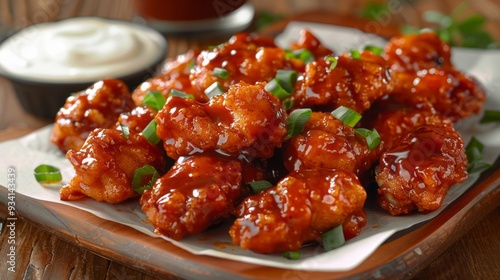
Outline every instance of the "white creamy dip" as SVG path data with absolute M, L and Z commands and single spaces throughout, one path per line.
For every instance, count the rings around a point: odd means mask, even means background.
M 165 56 L 166 44 L 164 38 L 155 31 L 129 23 L 88 17 L 86 18 L 74 18 L 61 21 L 35 25 L 25 28 L 8 39 L 0 46 L 0 70 L 28 80 L 66 83 L 94 81 L 105 78 L 120 78 L 146 68 Z

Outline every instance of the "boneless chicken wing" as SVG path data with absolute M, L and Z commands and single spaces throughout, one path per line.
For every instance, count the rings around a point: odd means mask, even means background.
M 376 174 L 376 180 L 379 186 L 378 191 L 379 205 L 393 215 L 408 214 L 417 209 L 422 212 L 436 210 L 441 204 L 450 187 L 465 180 L 467 176 L 467 159 L 462 138 L 451 126 L 441 126 L 425 125 L 416 128 L 404 135 L 392 145 L 390 149 L 383 153 L 375 170 Z
M 129 198 L 138 196 L 138 194 L 132 187 L 132 180 L 136 169 L 142 167 L 147 164 L 156 168 L 159 172 L 163 172 L 164 164 L 163 154 L 159 148 L 150 144 L 142 135 L 132 132 L 126 137 L 121 131 L 114 129 L 96 129 L 90 133 L 80 150 L 70 150 L 66 155 L 75 170 L 76 174 L 67 185 L 61 188 L 60 193 L 61 200 L 76 200 L 85 197 L 90 197 L 98 201 L 103 201 L 109 203 L 119 203 Z
M 423 108 L 419 109 L 410 107 L 404 108 L 385 108 L 378 111 L 375 117 L 371 119 L 367 118 L 368 121 L 364 122 L 368 127 L 376 129 L 381 137 L 381 149 L 384 150 L 390 149 L 395 141 L 414 129 L 426 125 L 432 125 L 436 126 L 453 127 L 452 121 L 448 118 L 438 113 L 432 108 L 427 109 Z M 384 107 L 383 103 L 380 107 Z
M 321 241 L 321 233 L 325 232 L 350 220 L 352 215 L 361 211 L 366 198 L 366 193 L 355 175 L 349 172 L 318 169 L 291 173 L 275 186 L 259 194 L 247 197 L 238 207 L 236 213 L 237 218 L 231 227 L 229 232 L 233 241 L 244 249 L 248 249 L 260 253 L 268 253 L 299 249 L 304 243 L 312 241 Z M 356 234 L 355 232 L 346 234 L 351 237 Z M 364 225 L 363 221 L 359 221 L 358 226 Z M 345 228 L 357 228 L 351 225 Z
M 480 112 L 486 97 L 485 91 L 480 84 L 471 77 L 454 68 L 450 59 L 450 47 L 442 41 L 433 33 L 423 33 L 421 34 L 397 37 L 390 40 L 385 49 L 385 57 L 391 67 L 392 73 L 388 91 L 393 102 L 413 106 L 419 108 L 433 108 L 438 112 L 448 117 L 454 122 Z
M 291 97 L 294 102 L 294 108 L 300 108 L 304 107 L 324 111 L 331 111 L 340 106 L 346 106 L 360 113 L 365 111 L 370 108 L 371 104 L 385 94 L 388 82 L 387 72 L 388 68 L 385 61 L 380 57 L 373 54 L 370 52 L 366 51 L 361 54 L 359 58 L 353 58 L 348 55 L 345 55 L 334 58 L 335 62 L 322 57 L 318 58 L 314 61 L 307 64 L 301 81 L 297 83 L 296 90 Z
M 223 95 L 214 96 L 208 103 L 200 103 L 194 100 L 178 97 L 170 97 L 163 108 L 156 117 L 158 136 L 162 139 L 166 151 L 169 156 L 175 159 L 181 156 L 185 156 L 206 151 L 217 151 L 223 154 L 251 158 L 262 157 L 266 158 L 273 155 L 275 147 L 281 146 L 282 141 L 286 133 L 285 122 L 287 115 L 279 100 L 264 89 L 264 84 L 247 85 L 242 83 L 230 87 L 229 91 Z
M 284 163 L 286 167 L 290 172 L 300 170 L 324 168 L 350 171 L 360 176 L 371 167 L 372 163 L 376 162 L 377 154 L 375 150 L 371 151 L 368 146 L 364 137 L 355 132 L 354 128 L 348 126 L 341 121 L 335 118 L 329 113 L 313 112 L 301 133 L 287 141 L 284 146 Z
M 52 143 L 58 146 L 61 151 L 66 152 L 71 149 L 78 150 L 83 144 L 90 132 L 96 128 L 109 128 L 114 127 L 120 114 L 131 111 L 135 106 L 131 98 L 130 93 L 125 83 L 119 80 L 111 79 L 107 79 L 95 83 L 87 89 L 69 97 L 64 105 L 57 114 L 52 134 L 50 139 Z
M 451 47 L 443 41 L 433 32 L 425 32 L 420 34 L 403 35 L 392 38 L 385 47 L 383 56 L 389 63 L 393 71 L 398 72 L 417 72 L 424 69 L 440 68 L 445 69 L 454 69 L 451 60 Z
M 148 220 L 155 227 L 156 232 L 177 240 L 181 239 L 185 235 L 198 233 L 230 216 L 235 206 L 247 192 L 242 186 L 242 163 L 238 160 L 216 155 L 198 154 L 193 156 L 179 158 L 173 167 L 153 185 L 152 189 L 146 190 L 141 198 L 140 202 Z
M 197 59 L 196 65 L 190 77 L 195 88 L 203 92 L 214 83 L 218 82 L 225 91 L 232 85 L 242 81 L 246 83 L 253 84 L 257 82 L 268 81 L 274 78 L 278 70 L 286 68 L 291 68 L 291 64 L 286 59 L 286 54 L 284 50 L 276 46 L 273 41 L 265 37 L 261 37 L 244 33 L 240 33 L 235 35 L 227 42 L 212 49 L 201 52 Z M 215 68 L 223 68 L 227 73 L 227 77 L 221 77 L 214 74 Z
M 290 49 L 296 51 L 306 50 L 310 51 L 313 56 L 317 58 L 334 55 L 333 51 L 322 44 L 319 39 L 315 37 L 315 36 L 310 30 L 306 29 L 302 29 L 299 34 L 299 39 L 291 44 Z
M 179 56 L 174 60 L 166 62 L 163 67 L 161 73 L 141 83 L 132 93 L 132 98 L 137 106 L 141 106 L 145 95 L 151 91 L 158 91 L 166 98 L 170 96 L 171 90 L 175 89 L 192 95 L 197 100 L 201 102 L 206 102 L 208 99 L 205 94 L 192 86 L 190 76 L 191 70 L 195 62 L 198 52 L 190 51 L 185 54 Z
M 456 70 L 431 69 L 419 71 L 419 74 L 407 73 L 402 73 L 394 74 L 391 86 L 391 97 L 395 103 L 404 104 L 419 108 L 433 108 L 438 112 L 448 117 L 455 122 L 479 113 L 482 109 L 486 96 L 484 89 L 472 78 Z

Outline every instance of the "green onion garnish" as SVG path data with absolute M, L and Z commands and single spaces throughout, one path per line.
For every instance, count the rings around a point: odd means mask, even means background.
M 351 127 L 353 127 L 358 123 L 362 116 L 360 114 L 353 110 L 349 108 L 344 106 L 339 107 L 330 113 L 334 116 L 334 117 L 341 121 L 345 124 Z
M 338 62 L 338 57 L 329 56 L 324 60 L 332 62 L 331 63 L 330 65 L 330 69 L 334 69 L 337 66 Z
M 191 69 L 195 68 L 196 64 L 194 60 L 195 59 L 192 59 L 188 61 L 188 68 Z
M 160 138 L 157 135 L 156 130 L 157 124 L 155 120 L 153 119 L 144 129 L 141 133 L 146 139 L 149 142 L 154 145 L 158 144 L 160 142 Z
M 364 51 L 365 50 L 369 51 L 378 56 L 381 56 L 383 53 L 384 49 L 380 47 L 372 45 L 368 45 L 364 47 Z
M 221 95 L 224 94 L 224 91 L 219 82 L 214 82 L 206 89 L 205 89 L 204 93 L 206 94 L 208 98 L 211 98 L 217 95 Z
M 45 187 L 54 186 L 56 185 L 59 186 L 62 180 L 62 176 L 60 171 L 59 168 L 50 165 L 42 164 L 43 165 L 38 165 L 34 170 L 34 174 L 35 178 L 41 185 Z
M 286 91 L 280 83 L 280 81 L 276 78 L 274 78 L 266 84 L 265 89 L 265 90 L 269 92 L 281 100 L 283 100 L 287 98 L 292 94 Z
M 283 101 L 289 97 L 294 91 L 294 87 L 297 80 L 297 72 L 293 70 L 278 70 L 276 74 L 275 78 L 268 82 L 265 87 L 265 90 L 269 92 Z
M 380 136 L 377 130 L 375 129 L 371 130 L 364 128 L 357 128 L 356 127 L 355 132 L 363 136 L 366 140 L 368 146 L 370 150 L 374 149 L 380 144 L 381 140 Z
M 354 59 L 358 59 L 362 56 L 361 55 L 360 51 L 355 49 L 352 49 L 348 52 L 350 52 L 352 58 Z
M 149 165 L 144 165 L 143 167 L 137 168 L 134 172 L 134 174 L 132 182 L 132 187 L 137 193 L 141 194 L 146 190 L 151 189 L 156 180 L 160 177 L 159 173 L 157 171 L 153 166 Z M 145 179 L 149 179 L 144 185 L 143 183 Z
M 480 123 L 487 123 L 496 122 L 500 122 L 500 111 L 486 110 L 485 109 L 483 117 L 481 118 Z
M 294 58 L 302 60 L 305 63 L 307 63 L 315 60 L 314 56 L 309 50 L 305 49 L 298 49 L 300 50 L 295 50 L 293 51 L 287 50 L 285 56 L 286 59 Z
M 257 181 L 249 182 L 248 184 L 254 194 L 257 194 L 270 188 L 273 185 L 269 182 L 264 180 L 262 181 Z
M 283 108 L 288 111 L 288 110 L 292 109 L 294 105 L 294 100 L 292 99 L 288 98 L 284 100 L 283 99 L 282 106 Z
M 483 160 L 482 155 L 484 146 L 476 137 L 472 137 L 465 149 L 466 154 L 468 161 L 468 170 L 467 168 L 468 173 L 479 173 L 491 167 L 491 165 Z
M 289 139 L 295 136 L 300 134 L 303 130 L 305 126 L 305 125 L 310 118 L 312 113 L 312 110 L 308 108 L 303 108 L 301 109 L 297 109 L 291 112 L 289 116 L 286 121 L 287 133 L 287 134 L 284 139 Z
M 342 225 L 339 225 L 334 228 L 324 233 L 322 233 L 322 244 L 325 251 L 329 251 L 337 248 L 343 245 L 345 242 Z
M 171 89 L 169 96 L 178 97 L 189 99 L 194 99 L 194 96 L 191 94 L 186 93 L 182 91 L 175 89 Z
M 143 99 L 142 104 L 150 107 L 158 111 L 162 109 L 166 101 L 165 97 L 158 91 L 148 91 L 145 95 Z
M 129 128 L 129 127 L 121 123 L 119 125 L 121 129 L 122 133 L 124 137 L 124 138 L 128 139 L 130 133 Z
M 295 84 L 297 80 L 297 72 L 293 70 L 278 70 L 275 77 L 279 82 L 282 87 L 289 93 L 293 93 Z
M 290 260 L 299 260 L 301 255 L 300 252 L 296 251 L 287 251 L 283 253 L 283 257 Z
M 219 77 L 219 78 L 223 79 L 227 79 L 229 76 L 229 74 L 227 70 L 223 68 L 215 67 L 212 72 L 213 76 Z

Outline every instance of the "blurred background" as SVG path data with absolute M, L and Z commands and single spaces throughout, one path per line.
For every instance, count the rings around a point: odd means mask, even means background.
M 500 0 L 445 0 L 441 1 L 431 0 L 309 0 L 248 0 L 255 8 L 257 12 L 253 23 L 252 28 L 260 28 L 274 21 L 302 13 L 314 11 L 319 11 L 330 14 L 332 18 L 337 17 L 349 17 L 356 19 L 375 20 L 379 27 L 388 28 L 395 26 L 409 28 L 433 27 L 460 28 L 460 32 L 468 32 L 470 37 L 484 41 L 486 37 L 491 37 L 492 41 L 500 41 L 500 14 Z M 0 0 L 0 36 L 4 36 L 10 32 L 27 26 L 31 24 L 77 16 L 98 16 L 108 18 L 126 20 L 134 20 L 138 15 L 133 0 Z M 475 30 L 480 26 L 484 33 Z M 240 2 L 244 0 L 232 0 L 232 3 Z M 376 28 L 376 24 L 371 24 L 371 29 Z

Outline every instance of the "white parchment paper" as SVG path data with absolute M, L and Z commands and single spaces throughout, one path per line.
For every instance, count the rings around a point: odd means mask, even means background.
M 301 259 L 292 261 L 285 259 L 280 254 L 262 255 L 243 250 L 231 243 L 227 230 L 228 226 L 222 226 L 202 234 L 186 238 L 179 242 L 153 234 L 153 226 L 148 224 L 138 202 L 129 202 L 118 205 L 111 205 L 87 199 L 71 202 L 60 201 L 58 190 L 41 187 L 35 180 L 33 173 L 34 168 L 40 164 L 50 164 L 61 168 L 65 182 L 69 181 L 74 173 L 70 164 L 61 152 L 48 141 L 52 126 L 48 126 L 20 139 L 0 143 L 0 168 L 1 172 L 0 183 L 4 188 L 7 184 L 7 176 L 4 172 L 9 167 L 17 168 L 17 192 L 35 199 L 59 203 L 87 211 L 99 217 L 132 227 L 150 236 L 163 238 L 194 254 L 207 255 L 267 266 L 310 271 L 336 271 L 349 270 L 359 265 L 386 240 L 395 233 L 432 218 L 474 184 L 478 176 L 473 174 L 465 183 L 453 186 L 440 209 L 426 215 L 416 213 L 408 216 L 392 217 L 372 203 L 366 206 L 368 223 L 359 236 L 350 240 L 342 247 L 325 253 L 317 246 L 304 247 L 301 251 Z M 458 68 L 476 77 L 488 90 L 487 108 L 499 110 L 500 106 L 500 52 L 496 51 L 453 49 L 453 61 Z M 293 22 L 275 39 L 280 46 L 286 47 L 297 38 L 301 28 L 308 28 L 328 47 L 339 53 L 368 44 L 384 45 L 384 41 L 372 35 L 367 35 L 354 29 L 317 24 Z M 494 124 L 486 125 L 478 125 L 479 115 L 461 123 L 457 127 L 466 141 L 473 135 L 485 144 L 484 160 L 493 163 L 500 153 L 500 126 Z

